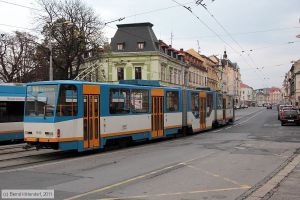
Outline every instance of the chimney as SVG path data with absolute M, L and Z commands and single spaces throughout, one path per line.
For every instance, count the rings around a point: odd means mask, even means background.
M 226 51 L 224 51 L 223 58 L 223 59 L 227 59 L 227 55 Z

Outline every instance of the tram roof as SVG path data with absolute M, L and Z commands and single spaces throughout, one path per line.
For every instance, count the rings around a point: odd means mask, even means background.
M 25 95 L 25 90 L 26 90 L 24 86 L 20 85 L 2 85 L 1 83 L 0 88 L 0 96 L 5 97 L 3 96 L 12 97 L 24 97 Z
M 159 87 L 169 89 L 181 89 L 178 87 L 168 87 L 156 85 L 151 86 L 151 85 L 134 84 L 131 82 L 126 82 L 126 81 L 119 83 L 121 84 L 111 83 L 93 82 L 74 80 L 56 80 L 52 81 L 44 81 L 27 83 L 26 85 L 30 86 L 31 85 L 46 85 L 63 84 L 69 84 L 80 85 L 84 84 L 95 85 L 103 85 L 112 86 L 116 86 L 120 85 L 133 88 L 133 87 L 137 87 L 141 88 L 142 87 L 146 88 L 155 87 Z

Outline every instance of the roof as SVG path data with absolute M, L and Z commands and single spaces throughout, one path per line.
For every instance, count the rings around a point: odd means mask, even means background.
M 198 59 L 202 61 L 204 61 L 204 58 L 197 52 L 193 49 L 190 49 L 186 51 L 187 53 Z
M 154 25 L 148 22 L 143 23 L 121 24 L 117 25 L 118 29 L 115 34 L 113 38 L 111 40 L 112 51 L 115 52 L 127 52 L 148 51 L 158 51 L 158 41 L 154 32 L 152 28 L 153 26 Z M 145 44 L 144 49 L 138 49 L 137 47 L 137 43 L 140 42 L 144 42 Z M 117 49 L 117 45 L 121 43 L 121 44 L 124 44 L 124 50 L 119 50 Z
M 241 88 L 252 88 L 246 84 L 242 83 L 240 85 Z
M 281 92 L 282 91 L 278 88 L 274 87 L 270 88 L 269 89 L 269 93 L 277 92 Z

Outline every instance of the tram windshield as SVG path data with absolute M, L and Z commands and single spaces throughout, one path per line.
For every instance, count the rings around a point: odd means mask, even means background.
M 53 117 L 54 115 L 55 107 L 58 91 L 58 85 L 35 85 L 31 86 L 27 86 L 27 91 L 25 109 L 25 114 L 26 116 L 35 117 Z

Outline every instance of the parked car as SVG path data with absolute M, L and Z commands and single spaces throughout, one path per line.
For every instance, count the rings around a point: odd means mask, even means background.
M 269 103 L 266 107 L 268 108 L 266 109 L 272 109 L 272 105 L 270 104 Z
M 294 107 L 291 105 L 279 105 L 278 108 L 278 120 L 280 120 L 281 113 L 283 109 L 291 109 Z
M 287 123 L 291 123 L 295 124 L 300 125 L 300 115 L 298 110 L 294 109 L 283 109 L 281 113 L 280 120 L 281 120 L 281 124 L 282 126 L 286 124 Z

